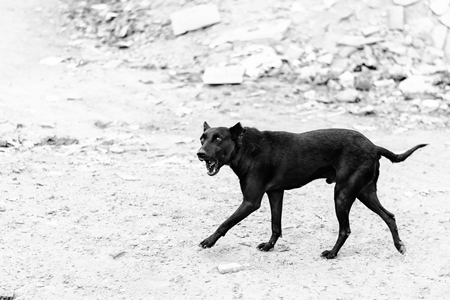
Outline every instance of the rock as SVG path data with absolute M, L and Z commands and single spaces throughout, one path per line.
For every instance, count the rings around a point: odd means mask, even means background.
M 225 67 L 210 67 L 206 68 L 202 78 L 204 84 L 239 84 L 243 82 L 243 76 L 245 71 L 244 67 L 240 66 L 227 66 Z
M 388 41 L 390 42 L 386 42 L 380 43 L 380 46 L 385 49 L 393 53 L 397 54 L 401 56 L 405 55 L 407 51 L 407 48 L 400 43 L 396 42 L 394 42 Z
M 342 90 L 342 86 L 335 80 L 328 80 L 327 85 L 328 89 L 333 90 L 337 90 L 335 91 Z
M 393 0 L 393 3 L 397 5 L 406 6 L 408 6 L 415 3 L 419 1 L 422 1 L 420 0 Z
M 339 79 L 339 83 L 345 88 L 353 88 L 354 86 L 354 82 L 355 78 L 352 72 L 346 71 L 338 77 Z
M 357 102 L 359 99 L 359 93 L 357 90 L 353 89 L 347 89 L 339 92 L 335 95 L 335 99 L 339 102 L 346 102 L 350 103 L 353 102 Z
M 361 47 L 365 45 L 375 44 L 384 40 L 384 38 L 378 37 L 369 37 L 355 36 L 345 35 L 340 38 L 337 42 L 339 45 L 343 45 L 357 47 Z
M 262 22 L 257 24 L 239 28 L 232 30 L 227 31 L 223 33 L 216 39 L 211 42 L 209 46 L 210 48 L 214 48 L 222 44 L 227 42 L 240 41 L 244 41 L 259 40 L 266 39 L 279 41 L 279 40 L 283 39 L 285 33 L 291 24 L 291 20 L 275 20 L 277 21 Z
M 347 58 L 351 56 L 351 55 L 357 51 L 358 51 L 358 49 L 357 47 L 347 46 L 343 46 L 342 48 L 341 46 L 338 53 L 339 57 L 343 58 Z
M 434 28 L 432 32 L 432 36 L 434 47 L 438 49 L 443 49 L 445 45 L 447 33 L 448 30 L 446 26 L 442 24 L 438 23 Z
M 39 64 L 44 65 L 50 66 L 54 66 L 59 64 L 63 62 L 68 58 L 66 57 L 60 57 L 54 56 L 50 56 L 45 58 L 44 58 L 39 61 Z
M 372 88 L 373 81 L 371 76 L 369 72 L 361 72 L 360 74 L 355 77 L 354 84 L 354 85 L 357 90 L 366 91 L 370 90 L 371 86 Z
M 443 24 L 448 27 L 450 27 L 450 10 L 447 11 L 447 12 L 439 17 L 439 21 Z
M 327 54 L 320 56 L 317 58 L 317 61 L 323 64 L 325 64 L 330 65 L 332 62 L 334 58 L 334 55 L 330 53 L 327 53 Z
M 342 59 L 334 59 L 330 67 L 330 70 L 333 75 L 337 77 L 338 76 L 345 72 L 349 66 L 351 62 L 349 59 L 344 59 L 340 58 Z
M 407 73 L 404 67 L 398 65 L 394 65 L 388 69 L 388 79 L 392 79 L 396 81 L 400 81 L 405 79 L 406 77 L 407 79 Z
M 413 75 L 402 81 L 399 83 L 398 88 L 402 93 L 404 95 L 410 97 L 413 95 L 420 94 L 424 94 L 429 93 L 434 91 L 435 89 L 432 85 L 433 78 L 428 76 Z
M 183 9 L 172 13 L 170 17 L 172 28 L 174 35 L 180 35 L 185 33 L 191 31 L 206 27 L 220 22 L 221 20 L 217 5 L 211 4 L 206 4 L 204 5 L 200 5 L 189 8 Z
M 245 68 L 245 74 L 252 78 L 258 78 L 262 76 L 266 73 L 274 69 L 280 69 L 282 65 L 281 57 L 277 55 L 276 51 L 272 47 L 261 45 L 253 45 L 246 50 L 252 54 L 241 61 L 241 65 Z
M 450 7 L 450 0 L 431 0 L 429 6 L 429 7 L 433 12 L 434 13 L 439 16 L 442 15 L 448 11 Z
M 426 99 L 421 102 L 421 107 L 428 111 L 434 111 L 438 109 L 439 109 L 440 105 L 441 105 L 441 101 L 440 100 L 432 99 Z
M 283 52 L 284 56 L 289 62 L 298 61 L 300 58 L 304 53 L 305 52 L 304 49 L 299 47 L 299 46 L 292 44 L 290 44 L 286 50 Z
M 246 265 L 242 265 L 238 263 L 228 263 L 230 264 L 226 264 L 220 265 L 217 267 L 219 272 L 222 274 L 232 273 L 241 271 L 245 269 Z
M 403 30 L 404 26 L 404 8 L 401 6 L 391 6 L 387 8 L 388 12 L 388 27 L 393 30 Z
M 380 31 L 382 29 L 378 26 L 367 26 L 369 27 L 365 27 L 361 29 L 361 33 L 365 36 L 366 36 L 366 37 L 371 35 L 375 33 Z
M 379 80 L 374 82 L 373 85 L 377 87 L 388 87 L 393 86 L 395 85 L 395 81 L 392 79 L 386 79 L 382 80 Z

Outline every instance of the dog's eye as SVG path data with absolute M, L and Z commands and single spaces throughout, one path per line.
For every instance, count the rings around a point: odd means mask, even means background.
M 201 144 L 204 144 L 205 140 L 206 139 L 202 138 L 200 140 Z
M 220 142 L 222 141 L 222 138 L 218 137 L 215 137 L 215 141 Z

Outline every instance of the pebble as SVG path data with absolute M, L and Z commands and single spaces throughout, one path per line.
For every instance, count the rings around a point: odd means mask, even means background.
M 217 267 L 219 272 L 222 274 L 233 273 L 241 271 L 245 269 L 246 267 L 246 265 L 242 265 L 238 263 L 228 263 L 230 264 L 226 264 L 220 265 Z
M 335 95 L 335 99 L 339 102 L 356 102 L 359 98 L 359 93 L 357 90 L 353 89 L 347 89 L 339 92 Z

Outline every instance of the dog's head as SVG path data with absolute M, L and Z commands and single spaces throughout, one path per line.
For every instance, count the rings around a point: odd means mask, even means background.
M 197 155 L 200 161 L 205 161 L 208 175 L 213 176 L 217 174 L 222 166 L 230 163 L 232 156 L 237 145 L 239 145 L 246 130 L 238 123 L 231 128 L 223 127 L 219 127 L 211 128 L 206 121 L 204 123 L 204 131 L 200 138 L 202 146 L 198 151 Z

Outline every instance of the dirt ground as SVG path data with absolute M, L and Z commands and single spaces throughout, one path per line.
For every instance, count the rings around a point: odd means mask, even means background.
M 282 92 L 293 88 L 268 79 L 261 82 L 267 93 L 259 98 L 247 96 L 259 88 L 258 83 L 238 86 L 207 87 L 168 82 L 164 72 L 125 68 L 107 68 L 93 62 L 81 68 L 71 68 L 64 64 L 48 66 L 37 63 L 43 58 L 54 55 L 101 62 L 112 58 L 94 47 L 76 48 L 68 46 L 70 40 L 58 31 L 57 2 L 53 0 L 0 1 L 0 26 L 3 30 L 0 45 L 0 140 L 10 136 L 23 143 L 20 147 L 0 148 L 0 296 L 15 295 L 17 299 L 446 299 L 450 291 L 450 158 L 450 130 L 446 128 L 398 130 L 397 126 L 375 116 L 355 116 L 332 109 L 308 114 L 292 113 L 294 105 L 283 100 Z M 360 203 L 355 203 L 351 213 L 352 234 L 335 260 L 324 260 L 319 254 L 334 245 L 338 228 L 333 206 L 332 187 L 321 180 L 286 194 L 283 216 L 283 236 L 271 253 L 258 252 L 256 246 L 270 237 L 270 211 L 266 198 L 260 209 L 234 228 L 210 250 L 197 247 L 240 204 L 241 196 L 237 179 L 230 169 L 225 167 L 214 177 L 207 176 L 204 164 L 195 158 L 204 119 L 212 125 L 232 126 L 237 122 L 263 129 L 297 131 L 331 127 L 358 128 L 377 144 L 398 152 L 420 143 L 430 143 L 403 163 L 394 165 L 382 158 L 379 195 L 384 206 L 395 214 L 401 237 L 407 248 L 405 256 L 396 252 L 387 225 Z M 76 138 L 80 144 L 65 146 L 33 145 L 48 136 Z M 245 264 L 244 271 L 220 275 L 217 266 L 229 263 Z M 381 123 L 386 125 L 375 130 L 368 130 Z M 153 85 L 143 84 L 152 79 Z

